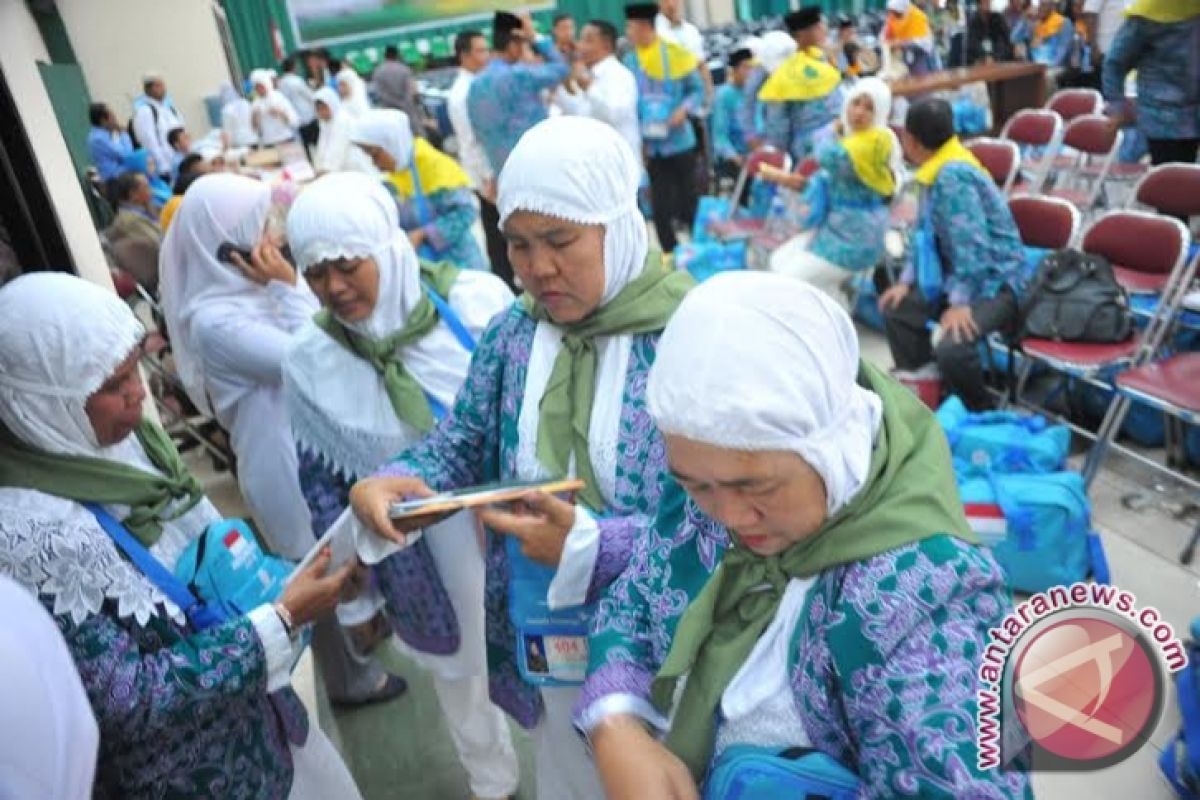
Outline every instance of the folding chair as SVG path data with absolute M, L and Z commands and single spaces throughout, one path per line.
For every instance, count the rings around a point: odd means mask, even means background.
M 1078 116 L 1067 125 L 1062 141 L 1063 145 L 1074 151 L 1071 155 L 1059 156 L 1052 167 L 1056 183 L 1079 184 L 1084 188 L 1075 188 L 1065 185 L 1049 189 L 1046 194 L 1068 200 L 1085 213 L 1093 209 L 1102 195 L 1104 183 L 1119 151 L 1122 137 L 1121 133 L 1113 128 L 1105 115 L 1089 115 Z M 1062 159 L 1066 159 L 1065 166 L 1060 167 Z
M 1142 273 L 1164 276 L 1163 284 L 1172 299 L 1177 299 L 1175 290 L 1188 266 L 1186 261 L 1188 232 L 1178 220 L 1134 212 L 1118 211 L 1105 214 L 1085 233 L 1081 247 L 1082 251 L 1104 256 L 1113 264 L 1124 263 L 1127 274 Z M 1033 338 L 1022 338 L 1021 348 L 1025 357 L 1018 375 L 1015 399 L 1020 402 L 1035 363 L 1041 363 L 1068 380 L 1078 380 L 1109 390 L 1114 387 L 1102 376 L 1147 362 L 1161 345 L 1166 333 L 1166 321 L 1174 315 L 1170 302 L 1163 302 L 1158 306 L 1144 331 L 1132 333 L 1124 342 L 1108 344 L 1076 343 Z M 1072 429 L 1088 438 L 1099 437 L 1065 420 Z M 1085 481 L 1095 476 L 1085 471 Z
M 1022 171 L 1029 173 L 1029 178 L 1015 186 L 1013 190 L 1034 194 L 1041 190 L 1060 145 L 1063 129 L 1062 119 L 1055 112 L 1044 109 L 1024 109 L 1012 116 L 1004 126 L 1000 138 L 1014 142 L 1022 149 Z M 1030 155 L 1029 150 L 1037 151 L 1037 156 Z
M 1104 104 L 1102 95 L 1095 89 L 1077 88 L 1059 90 L 1047 101 L 1045 108 L 1055 112 L 1067 123 L 1080 116 L 1100 114 L 1103 110 Z
M 1020 149 L 1015 142 L 991 137 L 978 137 L 965 142 L 967 149 L 971 151 L 991 175 L 996 184 L 1005 194 L 1009 193 L 1017 179 L 1021 163 Z
M 762 219 L 740 219 L 735 217 L 739 204 L 735 201 L 742 196 L 752 178 L 757 175 L 761 167 L 765 164 L 781 170 L 788 170 L 791 166 L 791 159 L 789 154 L 770 146 L 763 146 L 747 155 L 733 189 L 732 198 L 726 218 L 711 224 L 711 230 L 714 236 L 723 241 L 746 239 L 763 230 L 766 221 Z
M 1200 164 L 1171 163 L 1154 167 L 1139 180 L 1130 201 L 1131 208 L 1136 204 L 1150 207 L 1161 214 L 1184 218 L 1200 215 Z
M 1081 214 L 1075 206 L 1062 198 L 1046 196 L 1022 195 L 1008 199 L 1008 204 L 1017 226 L 1022 242 L 1025 246 L 1053 250 L 1065 249 L 1075 241 L 1081 225 Z

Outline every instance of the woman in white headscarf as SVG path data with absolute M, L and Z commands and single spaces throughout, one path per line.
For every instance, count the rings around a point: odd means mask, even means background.
M 770 258 L 770 270 L 792 276 L 816 286 L 848 310 L 849 302 L 847 287 L 855 272 L 875 268 L 883 259 L 890 199 L 902 186 L 904 175 L 901 146 L 888 124 L 891 107 L 891 92 L 885 83 L 877 78 L 864 78 L 846 88 L 841 115 L 832 132 L 837 135 L 816 148 L 815 157 L 820 169 L 811 179 L 798 175 L 763 176 L 767 179 L 795 189 L 807 186 L 806 195 L 810 210 L 806 225 L 810 228 L 775 251 Z
M 252 123 L 259 135 L 259 143 L 264 146 L 273 146 L 296 139 L 300 122 L 298 113 L 286 96 L 275 88 L 275 81 L 272 71 L 259 69 L 251 72 L 250 79 L 254 96 L 252 104 Z
M 687 798 L 707 776 L 711 797 L 738 775 L 735 753 L 757 752 L 759 769 L 774 758 L 778 786 L 756 785 L 762 796 L 795 797 L 805 794 L 780 776 L 784 750 L 810 748 L 844 767 L 842 788 L 862 797 L 1023 797 L 1029 788 L 1022 773 L 978 768 L 977 671 L 989 628 L 999 625 L 1012 603 L 1001 568 L 970 530 L 961 508 L 946 439 L 932 414 L 905 388 L 860 358 L 856 333 L 847 314 L 820 291 L 782 276 L 744 272 L 713 277 L 686 298 L 664 332 L 647 387 L 647 405 L 666 446 L 672 474 L 653 531 L 641 539 L 630 568 L 601 599 L 591 641 L 593 668 L 577 711 L 577 723 L 590 734 L 610 798 Z
M 375 109 L 357 119 L 351 133 L 351 140 L 375 165 L 400 203 L 400 223 L 419 255 L 429 260 L 447 260 L 462 268 L 484 270 L 487 263 L 473 231 L 479 212 L 471 181 L 457 161 L 438 150 L 424 138 L 414 139 L 409 120 L 403 112 L 393 109 Z
M 352 565 L 326 576 L 327 554 L 293 580 L 275 604 L 265 603 L 244 615 L 208 625 L 170 601 L 161 578 L 151 578 L 126 552 L 136 552 L 171 573 L 184 550 L 221 517 L 188 471 L 166 432 L 141 415 L 146 394 L 137 369 L 144 330 L 128 306 L 110 291 L 61 272 L 21 276 L 0 290 L 0 572 L 35 593 L 60 627 L 92 705 L 101 735 L 95 794 L 102 797 L 288 798 L 310 800 L 359 796 L 350 775 L 328 739 L 309 720 L 290 683 L 299 629 L 335 606 Z M 71 764 L 88 758 L 82 750 L 69 756 Z M 5 738 L 19 736 L 17 728 L 5 727 Z M 56 687 L 67 701 L 70 685 Z M 131 543 L 117 545 L 120 530 Z
M 322 177 L 302 193 L 288 214 L 288 237 L 297 265 L 326 310 L 300 332 L 284 364 L 284 385 L 300 459 L 300 481 L 318 532 L 332 526 L 348 505 L 351 486 L 421 438 L 452 405 L 467 372 L 475 342 L 493 318 L 513 304 L 513 294 L 499 278 L 483 272 L 460 271 L 446 263 L 420 262 L 397 223 L 396 204 L 379 182 L 365 175 L 347 173 Z M 437 695 L 475 797 L 496 799 L 514 794 L 518 783 L 517 761 L 503 713 L 489 700 L 484 632 L 484 561 L 474 516 L 463 512 L 429 528 L 425 541 L 437 572 L 427 576 L 404 568 L 415 560 L 401 556 L 378 562 L 373 573 L 387 603 L 387 614 L 406 654 L 431 671 Z M 428 637 L 404 637 L 426 617 L 444 615 L 445 646 L 430 648 Z M 345 622 L 359 621 L 342 613 Z
M 610 126 L 589 118 L 559 117 L 539 123 L 521 138 L 500 175 L 498 203 L 513 265 L 527 292 L 524 300 L 496 318 L 484 333 L 452 412 L 425 438 L 351 493 L 355 511 L 377 534 L 404 541 L 387 514 L 390 503 L 404 496 L 471 486 L 490 480 L 530 480 L 574 474 L 587 484 L 574 501 L 533 493 L 513 513 L 490 510 L 480 516 L 488 529 L 486 620 L 493 700 L 537 737 L 538 796 L 567 800 L 602 797 L 588 754 L 571 727 L 570 710 L 586 658 L 587 603 L 625 567 L 633 540 L 644 528 L 656 505 L 664 464 L 661 442 L 652 432 L 642 393 L 661 329 L 692 282 L 685 274 L 665 271 L 659 253 L 649 248 L 647 229 L 636 203 L 640 166 L 624 139 Z M 399 556 L 428 558 L 412 546 Z
M 337 92 L 342 102 L 343 107 L 351 118 L 357 118 L 369 111 L 372 107 L 368 96 L 366 84 L 354 69 L 349 66 L 344 66 L 337 74 L 335 80 Z
M 202 177 L 188 189 L 163 244 L 160 263 L 162 300 L 176 366 L 189 396 L 198 408 L 213 413 L 231 437 L 242 494 L 272 549 L 279 555 L 298 561 L 313 545 L 311 520 L 296 478 L 297 458 L 288 423 L 281 382 L 282 361 L 295 333 L 319 308 L 315 297 L 278 250 L 278 233 L 266 229 L 272 202 L 268 185 L 242 176 L 223 174 Z
M 354 120 L 343 107 L 336 91 L 328 87 L 322 87 L 313 94 L 315 110 L 319 124 L 319 136 L 314 155 L 314 168 L 318 174 L 351 170 L 371 173 L 375 172 L 369 158 L 358 148 L 352 145 L 350 138 Z
M 222 129 L 225 146 L 229 148 L 250 148 L 258 142 L 258 136 L 252 121 L 252 107 L 250 102 L 228 83 L 222 85 L 220 90 Z

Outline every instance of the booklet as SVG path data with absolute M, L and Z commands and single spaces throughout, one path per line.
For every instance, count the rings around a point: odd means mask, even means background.
M 331 550 L 331 558 L 328 571 L 333 572 L 355 557 L 357 553 L 355 526 L 357 522 L 352 509 L 348 507 L 320 538 L 299 562 L 288 578 L 289 582 L 310 566 L 322 549 L 328 546 Z M 381 540 L 381 545 L 386 543 Z M 394 546 L 399 550 L 399 545 Z
M 472 507 L 508 502 L 518 499 L 523 495 L 535 491 L 551 494 L 574 492 L 583 488 L 585 484 L 582 480 L 561 478 L 525 481 L 499 482 L 445 492 L 430 497 L 396 502 L 390 508 L 390 516 L 394 519 L 449 513 Z

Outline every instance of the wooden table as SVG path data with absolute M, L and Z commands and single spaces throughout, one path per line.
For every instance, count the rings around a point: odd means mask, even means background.
M 988 86 L 992 104 L 994 127 L 998 131 L 1011 116 L 1023 108 L 1041 108 L 1046 100 L 1046 65 L 1028 62 L 1002 62 L 935 72 L 922 76 L 901 79 L 890 84 L 893 95 L 912 99 L 936 92 L 952 91 L 970 83 L 983 82 Z

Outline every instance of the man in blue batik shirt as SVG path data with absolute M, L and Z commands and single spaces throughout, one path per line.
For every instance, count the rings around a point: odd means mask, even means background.
M 125 158 L 134 151 L 129 134 L 122 129 L 115 115 L 108 106 L 102 103 L 93 103 L 89 109 L 89 118 L 92 126 L 87 139 L 87 143 L 90 157 L 99 174 L 101 180 L 106 183 L 113 180 L 125 171 L 124 164 Z
M 744 48 L 734 51 L 729 57 L 727 79 L 716 92 L 711 121 L 714 151 L 717 159 L 716 170 L 718 177 L 736 177 L 741 168 L 745 157 L 751 150 L 750 140 L 754 135 L 753 128 L 746 128 L 747 82 L 755 67 L 753 55 L 749 49 Z
M 651 189 L 652 216 L 661 247 L 664 253 L 671 253 L 677 245 L 676 224 L 690 229 L 696 212 L 698 197 L 695 175 L 697 152 L 697 139 L 688 115 L 700 110 L 704 103 L 704 87 L 697 58 L 689 51 L 660 37 L 654 27 L 659 8 L 655 3 L 637 3 L 626 7 L 626 35 L 634 51 L 626 56 L 625 62 L 636 78 L 638 90 L 638 112 Z
M 488 158 L 494 175 L 499 175 L 509 154 L 524 133 L 548 116 L 542 93 L 568 78 L 569 66 L 548 37 L 538 37 L 529 13 L 518 16 L 498 10 L 493 21 L 493 57 L 488 66 L 476 75 L 468 91 L 467 110 L 471 125 Z M 544 59 L 544 63 L 531 63 L 523 61 L 526 43 L 531 44 L 535 52 Z

